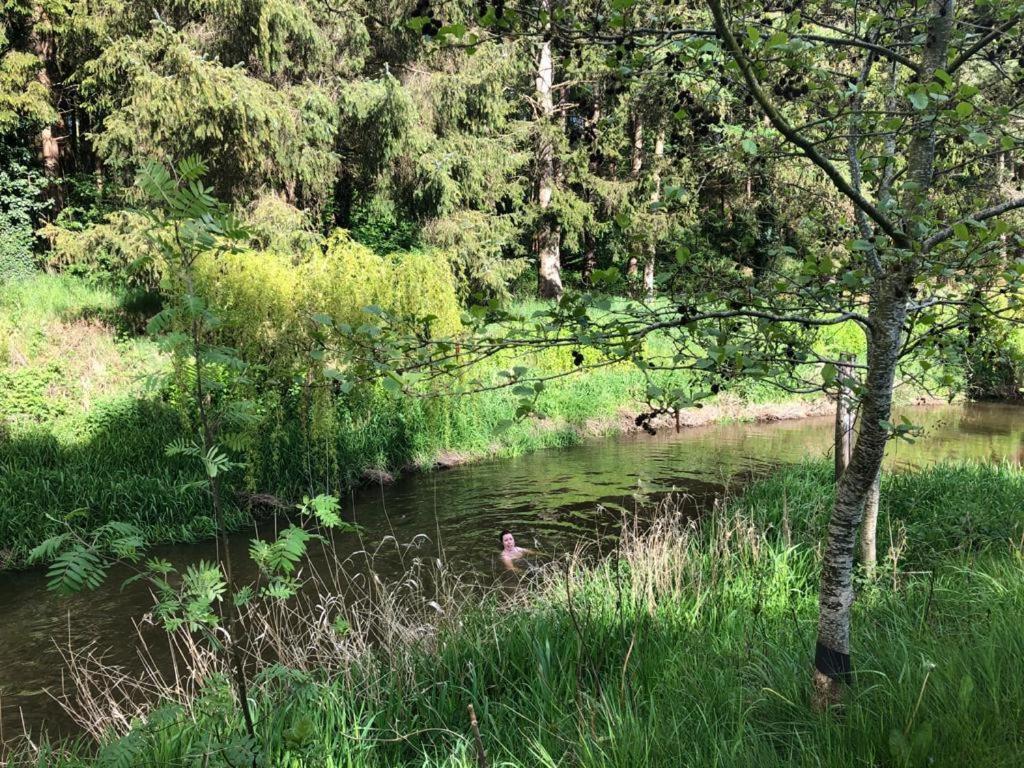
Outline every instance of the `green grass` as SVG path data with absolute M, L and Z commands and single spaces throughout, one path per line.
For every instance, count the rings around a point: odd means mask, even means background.
M 492 766 L 698 766 L 1007 766 L 1018 766 L 1024 745 L 1024 567 L 1020 469 L 945 465 L 888 479 L 883 490 L 882 528 L 904 526 L 914 543 L 872 583 L 859 586 L 852 640 L 856 677 L 840 712 L 816 714 L 809 705 L 809 678 L 816 617 L 818 530 L 831 493 L 827 466 L 798 467 L 756 484 L 719 518 L 693 530 L 666 513 L 657 525 L 627 535 L 616 557 L 593 564 L 577 557 L 566 571 L 556 568 L 514 601 L 488 600 L 447 621 L 430 646 L 386 647 L 342 676 L 266 668 L 255 693 L 260 750 L 269 766 L 473 767 L 476 757 L 465 707 L 474 705 Z M 211 686 L 192 719 L 171 708 L 104 747 L 97 762 L 81 757 L 84 746 L 44 753 L 36 760 L 52 766 L 114 765 L 117 757 L 139 766 L 197 765 L 240 726 L 222 687 Z M 781 540 L 782 517 L 792 520 L 792 546 Z

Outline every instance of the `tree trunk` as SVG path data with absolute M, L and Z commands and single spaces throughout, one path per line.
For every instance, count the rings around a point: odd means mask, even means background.
M 652 207 L 660 202 L 661 192 L 660 164 L 664 154 L 665 141 L 664 130 L 658 132 L 655 143 L 651 168 L 652 174 L 652 190 L 650 200 Z M 647 299 L 653 299 L 655 292 L 655 270 L 657 239 L 657 233 L 652 231 L 650 235 L 651 240 L 648 244 L 648 252 L 644 267 L 644 291 Z
M 64 202 L 63 177 L 61 165 L 61 137 L 64 127 L 60 114 L 58 102 L 50 75 L 50 70 L 53 65 L 54 47 L 51 37 L 33 31 L 32 38 L 33 53 L 39 57 L 41 64 L 36 78 L 49 95 L 57 114 L 56 120 L 42 129 L 39 136 L 39 157 L 47 183 L 47 194 L 52 203 L 47 217 L 53 220 L 63 207 Z M 38 16 L 36 27 L 44 21 L 44 11 L 40 8 L 35 8 Z
M 632 122 L 631 157 L 630 176 L 637 189 L 639 188 L 641 171 L 643 166 L 643 122 L 638 116 L 634 116 Z M 640 262 L 636 251 L 637 245 L 634 241 L 630 246 L 631 253 L 627 263 L 627 276 L 634 278 L 638 275 Z
M 845 354 L 840 356 L 841 361 L 837 367 L 837 385 L 834 442 L 835 463 L 834 474 L 835 481 L 838 482 L 851 460 L 853 441 L 854 413 L 852 406 L 852 393 L 846 382 L 853 377 L 853 368 L 850 356 Z
M 595 93 L 591 114 L 587 127 L 590 146 L 588 160 L 588 171 L 591 177 L 597 177 L 601 168 L 601 157 L 599 147 L 599 125 L 601 117 L 601 93 Z M 593 272 L 597 266 L 597 240 L 591 228 L 587 227 L 584 233 L 584 256 L 582 270 L 582 281 L 585 286 L 590 286 Z M 596 209 L 599 201 L 592 188 L 588 193 L 588 201 L 592 210 Z M 596 212 L 593 217 L 596 220 Z
M 910 281 L 909 274 L 900 274 L 880 279 L 871 293 L 869 313 L 872 325 L 868 341 L 868 367 L 862 404 L 860 429 L 849 463 L 838 480 L 835 501 L 829 525 L 821 575 L 818 633 L 814 664 L 815 706 L 823 708 L 840 701 L 842 684 L 850 681 L 850 611 L 854 596 L 852 580 L 856 540 L 868 491 L 877 476 L 883 457 L 888 435 L 882 424 L 890 419 L 894 376 L 899 353 L 902 326 L 907 316 L 907 298 Z
M 541 42 L 538 54 L 536 73 L 536 101 L 539 106 L 537 155 L 536 160 L 536 194 L 540 210 L 539 223 L 534 236 L 533 245 L 538 264 L 538 295 L 543 298 L 560 298 L 563 292 L 560 259 L 560 232 L 549 211 L 553 194 L 555 178 L 555 159 L 552 133 L 554 129 L 554 106 L 552 89 L 554 72 L 551 41 L 546 39 Z M 550 0 L 542 0 L 542 10 L 550 12 Z
M 915 253 L 922 221 L 927 221 L 933 177 L 936 137 L 935 105 L 915 116 L 907 156 L 906 179 L 914 184 L 907 185 L 901 204 L 904 215 L 893 255 L 901 260 L 877 271 L 869 300 L 868 367 L 862 404 L 860 429 L 849 465 L 838 482 L 822 568 L 819 602 L 820 610 L 814 668 L 815 704 L 821 708 L 840 700 L 842 683 L 850 680 L 850 610 L 853 599 L 852 578 L 855 543 L 868 492 L 879 473 L 888 434 L 882 423 L 890 420 L 893 382 L 900 351 L 902 328 L 907 316 L 907 299 L 916 274 Z M 917 81 L 928 84 L 946 60 L 952 31 L 954 8 L 953 0 L 931 0 L 926 36 Z
M 647 299 L 653 299 L 655 294 L 655 253 L 652 246 L 649 251 L 645 260 L 643 278 L 644 294 Z
M 582 280 L 584 285 L 590 286 L 592 275 L 597 265 L 597 240 L 589 230 L 584 233 L 584 244 L 585 248 L 582 269 Z
M 864 507 L 864 514 L 860 538 L 861 558 L 862 565 L 868 578 L 874 578 L 877 562 L 877 526 L 880 498 L 880 489 L 881 471 L 880 469 L 868 491 Z
M 638 181 L 641 173 L 643 162 L 643 150 L 644 146 L 643 133 L 643 123 L 641 118 L 634 116 L 632 123 L 631 167 L 631 177 L 634 181 Z

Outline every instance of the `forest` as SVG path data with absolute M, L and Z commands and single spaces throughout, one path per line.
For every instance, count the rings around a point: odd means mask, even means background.
M 0 587 L 0 668 L 0 766 L 260 766 L 1017 765 L 1024 748 L 1024 639 L 1024 127 L 1024 3 L 887 0 L 694 0 L 2 0 L 0 14 Z

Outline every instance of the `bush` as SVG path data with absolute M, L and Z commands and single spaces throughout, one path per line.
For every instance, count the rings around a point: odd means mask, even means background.
M 148 220 L 141 214 L 125 210 L 107 214 L 101 222 L 84 227 L 68 227 L 51 224 L 40 230 L 40 234 L 49 242 L 50 249 L 45 258 L 48 267 L 70 274 L 112 285 L 146 289 L 158 287 L 163 268 L 157 252 L 147 238 Z
M 44 207 L 43 192 L 45 181 L 36 169 L 28 152 L 22 148 L 0 144 L 0 284 L 29 276 L 35 271 L 35 260 L 33 255 L 35 246 L 34 221 Z
M 456 295 L 454 278 L 443 253 L 435 251 L 380 256 L 352 239 L 345 231 L 337 230 L 322 248 L 310 248 L 297 265 L 292 257 L 274 250 L 248 250 L 199 261 L 200 288 L 221 318 L 222 341 L 237 348 L 247 359 L 281 369 L 291 365 L 306 366 L 314 314 L 327 314 L 337 322 L 357 326 L 373 319 L 362 310 L 373 305 L 406 317 L 432 315 L 431 333 L 448 336 L 461 330 L 461 309 Z

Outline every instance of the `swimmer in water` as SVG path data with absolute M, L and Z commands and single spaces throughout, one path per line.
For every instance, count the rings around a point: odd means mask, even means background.
M 506 567 L 511 570 L 515 570 L 514 561 L 526 555 L 532 554 L 531 550 L 517 546 L 513 534 L 508 530 L 503 530 L 500 535 L 502 547 L 501 558 Z

